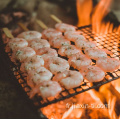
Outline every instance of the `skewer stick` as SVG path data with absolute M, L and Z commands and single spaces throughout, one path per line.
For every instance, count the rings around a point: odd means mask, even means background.
M 5 33 L 8 38 L 14 38 L 14 37 L 8 28 L 3 28 L 3 32 Z
M 25 25 L 20 22 L 18 22 L 18 25 L 25 31 L 29 31 L 29 30 Z
M 54 15 L 50 15 L 51 18 L 58 23 L 62 23 L 62 22 L 59 18 Z
M 38 25 L 42 27 L 43 29 L 47 29 L 48 28 L 42 21 L 37 19 L 36 21 Z

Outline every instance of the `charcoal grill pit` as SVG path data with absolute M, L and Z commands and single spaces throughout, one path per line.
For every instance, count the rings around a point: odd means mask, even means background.
M 36 95 L 32 100 L 34 104 L 38 109 L 59 101 L 61 101 L 74 96 L 78 94 L 82 93 L 91 89 L 93 89 L 99 87 L 104 84 L 108 83 L 117 79 L 120 78 L 120 69 L 117 70 L 111 73 L 107 72 L 105 77 L 101 82 L 95 83 L 94 82 L 92 86 L 89 86 L 89 83 L 83 81 L 82 85 L 73 89 L 68 90 L 66 89 L 63 90 L 58 96 L 51 99 L 48 98 L 48 99 L 43 100 L 40 96 Z M 119 41 L 120 43 L 120 38 L 119 34 L 112 32 L 114 33 L 107 34 L 102 37 L 102 38 L 92 33 L 91 25 L 88 26 L 80 27 L 76 30 L 81 30 L 83 35 L 88 39 L 95 41 L 97 43 L 98 47 L 105 48 L 113 52 L 113 55 L 109 57 L 114 57 L 119 59 L 120 61 L 120 46 Z M 22 87 L 28 96 L 29 96 L 30 91 L 31 89 L 27 84 L 25 79 L 20 71 L 20 66 L 18 66 L 11 62 L 10 58 L 6 56 L 10 56 L 10 53 L 6 53 L 5 50 L 5 45 L 2 40 L 1 42 L 0 40 L 0 45 L 3 52 L 3 59 L 6 61 L 7 65 L 11 66 L 11 70 L 14 74 L 15 75 L 18 82 Z M 106 38 L 107 35 L 107 40 Z M 108 39 L 109 37 L 109 41 Z M 117 42 L 117 46 L 116 44 Z M 95 39 L 96 38 L 98 39 Z

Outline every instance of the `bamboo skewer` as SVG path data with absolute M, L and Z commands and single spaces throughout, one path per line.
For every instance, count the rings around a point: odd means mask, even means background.
M 18 25 L 25 31 L 29 31 L 29 29 L 24 25 L 20 22 L 18 22 Z
M 62 22 L 59 18 L 54 15 L 50 15 L 51 18 L 58 23 L 62 23 Z
M 36 21 L 38 25 L 40 25 L 43 29 L 47 29 L 48 28 L 42 21 L 37 19 Z
M 14 37 L 8 28 L 3 28 L 3 32 L 5 33 L 8 38 L 14 38 Z

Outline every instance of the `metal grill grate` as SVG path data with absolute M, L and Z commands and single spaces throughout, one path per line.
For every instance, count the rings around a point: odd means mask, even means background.
M 39 96 L 37 95 L 32 99 L 34 103 L 37 108 L 41 108 L 51 104 L 71 97 L 80 93 L 84 92 L 88 90 L 93 89 L 107 83 L 117 79 L 120 78 L 120 69 L 117 70 L 111 73 L 106 73 L 106 75 L 104 79 L 100 82 L 91 84 L 87 82 L 83 81 L 82 85 L 73 89 L 68 90 L 64 88 L 63 87 L 63 91 L 57 96 L 53 98 L 44 99 L 44 100 Z M 114 53 L 110 57 L 116 58 L 120 60 L 120 38 L 119 34 L 115 33 L 111 33 L 103 36 L 99 36 L 92 33 L 91 30 L 91 26 L 86 26 L 84 27 L 77 28 L 79 29 L 77 30 L 81 30 L 83 35 L 87 38 L 87 39 L 92 40 L 96 42 L 98 47 L 101 48 L 106 48 Z M 9 58 L 10 57 L 5 57 L 7 58 L 6 60 L 8 65 L 11 66 L 11 70 L 13 71 L 16 78 L 21 85 L 24 90 L 29 97 L 29 94 L 31 89 L 27 84 L 25 79 L 22 75 L 19 68 L 20 66 L 17 65 L 17 66 L 13 63 L 11 61 Z M 5 45 L 1 40 L 0 45 L 4 50 Z M 10 56 L 10 53 L 5 53 L 4 51 L 4 57 L 7 56 L 5 55 Z

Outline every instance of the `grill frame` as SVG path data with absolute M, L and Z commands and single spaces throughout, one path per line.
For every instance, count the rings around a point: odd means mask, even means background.
M 116 72 L 120 72 L 120 69 L 119 69 L 115 72 L 111 73 L 109 73 L 108 71 L 107 76 L 111 77 L 111 79 L 104 78 L 104 80 L 100 82 L 92 84 L 94 85 L 90 87 L 87 82 L 82 82 L 84 83 L 80 86 L 73 89 L 72 88 L 72 93 L 71 90 L 68 90 L 64 89 L 57 97 L 43 100 L 41 97 L 36 95 L 32 100 L 32 101 L 36 107 L 38 109 L 46 106 L 66 99 L 74 96 L 78 94 L 82 93 L 91 89 L 94 89 L 101 86 L 102 85 L 108 83 L 117 79 L 120 78 L 120 75 L 117 75 Z M 29 93 L 31 89 L 27 84 L 25 79 L 22 75 L 22 73 L 21 73 L 19 68 L 21 67 L 16 65 L 12 62 L 11 61 L 9 57 L 7 57 L 11 54 L 10 53 L 6 53 L 5 50 L 5 43 L 4 45 L 3 41 L 0 41 L 1 50 L 4 58 L 6 59 L 6 62 L 8 66 L 11 66 L 10 70 L 15 74 L 12 75 L 16 77 L 16 79 L 21 86 L 24 90 L 27 96 L 28 95 L 29 97 Z M 94 35 L 91 31 L 91 25 L 87 26 L 80 27 L 76 30 L 81 30 L 82 32 L 86 34 L 87 33 L 90 33 L 88 34 L 89 38 L 90 38 L 94 41 L 95 41 L 94 39 Z M 118 42 L 118 49 L 120 49 L 120 45 Z M 120 59 L 120 55 L 118 55 L 115 57 L 119 57 L 119 61 Z M 116 74 L 116 78 L 113 74 L 113 73 Z M 118 41 L 120 41 L 120 36 L 119 39 Z M 1 34 L 3 34 L 2 32 L 1 30 Z M 117 33 L 113 33 L 111 34 L 115 34 Z M 119 53 L 120 51 L 116 51 Z M 14 72 L 13 70 L 14 67 Z M 82 90 L 77 90 L 80 89 Z M 89 29 L 87 30 L 85 29 Z M 86 33 L 84 32 L 86 31 Z

